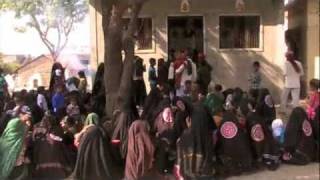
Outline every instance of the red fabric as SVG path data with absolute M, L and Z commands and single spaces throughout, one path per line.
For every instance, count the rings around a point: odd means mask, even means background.
M 173 173 L 175 177 L 176 180 L 183 180 L 184 179 L 182 175 L 181 174 L 180 170 L 180 166 L 176 165 L 174 167 Z
M 186 60 L 185 58 L 179 58 L 175 60 L 174 65 L 174 69 L 175 71 L 181 67 L 184 63 Z M 175 82 L 176 86 L 177 86 L 179 87 L 181 82 L 182 72 L 178 74 L 175 73 Z
M 317 107 L 319 106 L 319 99 L 320 95 L 319 92 L 312 92 L 309 97 L 308 107 L 307 108 L 307 112 L 309 119 L 313 120 L 316 114 L 316 112 L 315 112 Z

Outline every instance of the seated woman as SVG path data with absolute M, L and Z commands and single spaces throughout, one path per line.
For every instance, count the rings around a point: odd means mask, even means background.
M 242 129 L 239 122 L 234 113 L 230 112 L 224 112 L 222 120 L 221 125 L 218 129 L 217 138 L 218 138 L 216 147 L 218 166 L 219 164 L 219 174 L 223 176 L 226 175 L 237 175 L 243 172 L 251 170 L 253 161 L 252 154 L 249 141 L 244 129 Z
M 276 111 L 273 99 L 268 89 L 264 88 L 262 89 L 261 89 L 259 93 L 258 100 L 256 107 L 256 112 L 264 119 L 265 123 L 269 126 L 271 126 L 273 120 L 276 119 Z
M 320 98 L 319 100 L 320 94 L 319 90 L 320 88 L 320 81 L 317 79 L 312 79 L 311 81 L 310 79 L 309 85 L 310 87 L 309 94 L 307 102 L 307 112 L 309 120 L 311 120 L 311 124 L 313 128 L 314 134 L 317 144 L 318 148 L 319 146 L 320 141 L 319 138 L 319 127 L 320 121 L 319 117 L 320 103 L 319 104 Z
M 111 137 L 112 144 L 118 149 L 119 147 L 119 151 L 122 159 L 124 160 L 127 154 L 128 140 L 128 130 L 133 122 L 139 118 L 139 115 L 136 106 L 135 106 L 133 101 L 133 97 L 131 97 L 131 98 L 122 109 L 122 111 L 118 110 L 120 109 L 115 110 L 114 115 L 114 119 L 112 123 L 112 125 L 113 131 Z
M 243 100 L 244 98 L 244 94 L 243 90 L 238 87 L 232 90 L 227 90 L 231 92 L 224 92 L 227 93 L 226 96 L 224 107 L 224 109 L 228 110 L 229 111 L 235 111 L 239 108 L 240 104 Z
M 32 134 L 33 156 L 33 162 L 35 166 L 33 173 L 33 177 L 37 179 L 38 178 L 66 178 L 72 171 L 74 159 L 72 156 L 72 152 L 69 151 L 66 146 L 63 142 L 63 132 L 62 128 L 58 126 L 53 117 L 47 114 L 39 123 L 34 125 L 33 136 Z
M 156 145 L 155 161 L 155 165 L 159 173 L 168 173 L 172 169 L 174 161 L 169 158 L 172 153 L 173 146 L 175 146 L 176 139 L 173 128 L 174 128 L 174 121 L 172 109 L 170 103 L 170 101 L 166 100 L 162 100 L 164 101 L 161 101 L 157 109 L 154 114 L 156 118 L 155 118 L 152 131 L 152 135 L 155 135 Z
M 175 113 L 174 124 L 174 133 L 176 137 L 176 139 L 178 139 L 186 128 L 187 128 L 186 122 L 186 118 L 191 115 L 192 108 L 192 104 L 185 98 L 179 98 L 176 100 L 176 104 L 177 110 Z
M 212 118 L 217 111 L 223 107 L 224 99 L 224 98 L 221 92 L 222 88 L 222 86 L 221 85 L 217 85 L 213 88 L 215 89 L 212 88 L 213 87 L 209 88 L 209 92 L 204 102 L 204 104 L 208 110 L 210 111 Z M 214 89 L 212 90 L 210 89 Z
M 243 90 L 241 88 L 237 87 L 234 89 L 234 91 L 232 95 L 232 102 L 233 106 L 237 109 L 240 105 L 240 104 L 243 99 L 245 94 Z
M 312 122 L 312 125 L 314 133 L 313 132 L 317 145 L 317 146 L 319 150 L 320 143 L 319 132 L 320 116 L 319 117 L 320 111 L 320 105 L 316 110 L 316 114 Z
M 86 132 L 88 128 L 92 127 L 93 126 L 101 125 L 99 117 L 96 113 L 90 113 L 87 115 L 87 119 L 86 117 L 83 128 L 80 132 L 74 135 L 75 139 L 74 137 L 74 145 L 79 148 L 80 143 L 81 139 Z
M 147 120 L 152 126 L 154 119 L 154 112 L 160 104 L 164 98 L 164 94 L 165 88 L 163 85 L 160 85 L 156 88 L 152 89 L 148 95 L 147 96 L 145 100 L 144 106 L 143 107 L 143 111 L 141 117 L 145 120 Z
M 150 138 L 148 130 L 148 125 L 146 121 L 138 120 L 134 121 L 130 127 L 128 135 L 128 150 L 126 159 L 125 174 L 125 180 L 137 180 L 141 177 L 145 176 L 152 167 L 153 163 L 154 147 Z
M 253 156 L 257 164 L 258 165 L 262 164 L 268 168 L 270 170 L 275 170 L 279 167 L 280 163 L 280 148 L 273 137 L 271 130 L 268 128 L 262 119 L 257 113 L 253 112 L 249 113 L 249 114 L 247 118 L 247 130 L 250 134 L 250 140 L 252 148 Z
M 110 140 L 109 136 L 106 132 L 101 126 L 97 125 L 90 125 L 84 128 L 83 134 L 80 140 L 76 164 L 73 173 L 69 179 L 80 180 L 86 180 L 91 179 L 98 180 L 113 179 L 113 175 L 111 174 L 115 171 L 112 170 L 113 166 L 113 160 L 111 154 L 111 145 L 109 144 Z
M 60 125 L 63 131 L 63 143 L 67 145 L 68 149 L 76 151 L 76 147 L 74 145 L 74 136 L 77 132 L 77 129 L 74 118 L 66 116 L 60 121 Z M 57 119 L 59 120 L 58 117 Z
M 27 164 L 24 160 L 26 156 L 26 152 L 27 146 L 26 139 L 28 131 L 28 128 L 31 124 L 30 119 L 31 121 L 31 111 L 28 106 L 23 106 L 19 108 L 18 117 L 12 119 L 8 123 L 0 139 L 0 179 L 2 180 L 20 178 L 26 178 L 28 175 L 28 169 Z
M 170 101 L 164 100 L 163 100 L 157 109 L 158 109 L 155 114 L 156 115 L 155 118 L 153 126 L 153 129 L 155 132 L 156 137 L 158 137 L 164 132 L 169 129 L 172 130 L 173 128 L 174 122 L 172 109 L 170 103 Z
M 320 105 L 319 100 L 320 95 L 319 91 L 320 81 L 317 79 L 311 79 L 309 83 L 310 89 L 308 94 L 307 105 L 307 110 L 308 118 L 312 120 L 315 118 L 316 112 Z
M 247 132 L 247 118 L 250 113 L 253 112 L 253 107 L 248 98 L 244 96 L 238 104 L 238 107 L 232 111 L 229 112 L 234 112 L 237 118 L 241 128 L 246 132 Z
M 289 121 L 286 127 L 284 145 L 284 153 L 282 157 L 283 161 L 286 163 L 300 165 L 305 165 L 315 160 L 318 153 L 316 150 L 316 144 L 313 135 L 313 130 L 310 122 L 307 117 L 307 115 L 304 109 L 300 107 L 293 108 L 293 110 L 289 118 Z
M 191 119 L 187 118 L 188 129 L 185 130 L 180 138 L 177 143 L 177 150 L 176 175 L 177 179 L 183 179 L 187 180 L 192 179 L 208 178 L 214 175 L 214 169 L 213 165 L 214 153 L 213 140 L 212 135 L 213 131 L 210 127 L 213 122 L 209 114 L 204 107 L 200 106 L 195 106 L 192 112 Z

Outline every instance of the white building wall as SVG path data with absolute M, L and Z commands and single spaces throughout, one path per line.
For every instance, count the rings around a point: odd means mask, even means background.
M 240 87 L 244 89 L 248 89 L 248 74 L 250 73 L 252 61 L 260 61 L 262 66 L 263 82 L 263 86 L 269 88 L 277 100 L 279 99 L 280 91 L 283 85 L 281 69 L 284 59 L 284 52 L 286 48 L 284 41 L 284 23 L 283 4 L 276 1 L 266 0 L 245 0 L 245 10 L 242 12 L 236 12 L 234 1 L 228 0 L 191 0 L 191 10 L 188 14 L 180 12 L 180 0 L 161 0 L 161 4 L 159 1 L 149 1 L 144 7 L 141 13 L 141 17 L 152 17 L 153 21 L 155 48 L 154 50 L 146 53 L 136 53 L 145 60 L 147 66 L 149 57 L 160 58 L 167 58 L 167 16 L 204 16 L 204 50 L 208 61 L 213 67 L 212 77 L 215 82 L 224 85 L 225 88 Z M 260 50 L 223 50 L 219 49 L 219 15 L 257 15 L 261 16 L 262 23 L 261 25 L 262 29 L 261 34 L 262 44 Z M 104 58 L 103 54 L 104 50 L 102 29 L 101 24 L 101 15 L 96 11 L 91 12 L 92 30 L 92 63 L 92 67 L 96 69 L 97 61 L 102 62 Z M 96 5 L 99 12 L 99 4 L 98 0 L 92 0 Z M 145 79 L 147 85 L 147 76 Z M 95 8 L 90 9 L 95 11 Z

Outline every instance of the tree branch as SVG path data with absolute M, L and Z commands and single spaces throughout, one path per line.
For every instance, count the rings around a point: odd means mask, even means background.
M 62 34 L 59 23 L 57 26 L 58 38 L 58 39 L 55 49 L 56 53 L 57 51 L 58 50 L 60 49 L 61 37 L 61 32 Z
M 60 41 L 58 41 L 57 47 L 55 51 L 56 51 L 56 58 L 58 58 L 63 50 L 66 46 L 69 40 L 69 36 L 72 30 L 72 29 L 74 22 L 73 18 L 71 18 L 67 24 L 67 26 L 63 26 L 63 28 L 62 32 L 59 25 L 58 31 L 60 28 L 60 32 L 59 30 L 58 33 L 60 37 Z M 62 44 L 61 41 L 61 37 L 62 33 L 64 37 L 65 38 Z
M 30 14 L 31 18 L 33 22 L 34 27 L 38 33 L 43 43 L 45 44 L 49 51 L 54 61 L 55 59 L 56 61 L 55 54 L 55 48 L 54 44 L 50 42 L 47 38 L 47 35 L 44 35 L 39 23 L 35 15 L 34 14 Z

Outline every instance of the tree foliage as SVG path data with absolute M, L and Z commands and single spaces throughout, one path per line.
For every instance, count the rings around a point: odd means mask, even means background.
M 3 59 L 3 56 L 0 52 L 0 67 L 4 72 L 6 74 L 11 74 L 15 72 L 21 65 L 18 63 L 13 62 L 11 63 L 4 63 L 2 57 Z
M 28 16 L 29 20 L 26 25 L 27 26 L 35 29 L 38 33 L 40 38 L 45 45 L 48 49 L 53 59 L 56 60 L 59 56 L 61 52 L 67 44 L 69 36 L 73 28 L 75 23 L 80 22 L 86 17 L 88 10 L 88 0 L 0 0 L 0 10 L 14 11 L 17 18 Z M 23 29 L 22 27 L 17 29 Z M 52 37 L 54 34 L 54 38 Z

